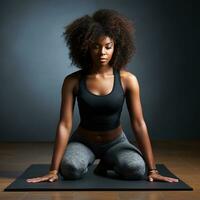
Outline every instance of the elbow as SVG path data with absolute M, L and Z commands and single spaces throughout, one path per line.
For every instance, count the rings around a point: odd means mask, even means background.
M 146 127 L 146 123 L 145 123 L 144 119 L 135 120 L 137 119 L 133 120 L 132 119 L 131 124 L 134 130 L 140 130 Z
M 70 133 L 72 129 L 72 123 L 68 123 L 60 121 L 58 124 L 58 133 L 61 133 L 65 135 L 66 134 L 70 134 Z
M 67 120 L 63 121 L 65 120 L 60 120 L 58 124 L 58 126 L 59 126 L 65 129 L 71 129 L 72 127 L 72 121 L 71 120 Z

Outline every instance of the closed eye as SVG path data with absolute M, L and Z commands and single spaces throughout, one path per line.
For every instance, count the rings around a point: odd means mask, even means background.
M 110 49 L 112 48 L 112 46 L 108 46 L 105 48 Z

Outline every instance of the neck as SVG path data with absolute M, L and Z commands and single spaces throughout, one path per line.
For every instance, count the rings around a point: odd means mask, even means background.
M 106 66 L 97 67 L 93 67 L 89 69 L 88 73 L 91 74 L 100 74 L 104 75 L 109 74 L 113 74 L 113 67 L 112 67 L 108 65 L 104 65 Z

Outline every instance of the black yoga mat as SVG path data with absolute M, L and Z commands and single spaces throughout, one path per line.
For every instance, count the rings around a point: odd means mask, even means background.
M 159 182 L 150 182 L 146 180 L 127 180 L 121 179 L 113 171 L 109 170 L 107 176 L 98 175 L 93 172 L 97 165 L 98 164 L 94 164 L 89 167 L 87 174 L 84 175 L 83 178 L 75 180 L 64 180 L 59 174 L 59 180 L 52 183 L 48 182 L 34 183 L 27 183 L 25 179 L 29 178 L 41 176 L 47 173 L 49 166 L 48 164 L 34 164 L 27 168 L 25 172 L 20 176 L 3 191 L 53 191 L 58 190 L 56 191 L 79 190 L 136 190 L 192 190 L 194 189 L 179 179 L 179 183 Z M 172 173 L 162 164 L 156 164 L 157 167 L 161 175 L 178 178 Z

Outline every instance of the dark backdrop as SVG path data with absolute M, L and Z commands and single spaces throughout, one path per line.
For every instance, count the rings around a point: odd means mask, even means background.
M 182 139 L 199 138 L 199 92 L 198 84 L 199 76 L 199 56 L 197 56 L 199 39 L 199 17 L 192 1 L 176 1 L 112 0 L 108 1 L 92 0 L 75 0 L 71 1 L 51 0 L 17 0 L 0 1 L 0 89 L 1 93 L 0 104 L 0 141 L 50 141 L 54 139 L 59 118 L 62 82 L 66 75 L 78 69 L 70 65 L 68 50 L 65 46 L 62 35 L 64 26 L 76 18 L 95 11 L 101 8 L 111 8 L 119 11 L 136 22 L 136 55 L 128 65 L 128 69 L 135 74 L 139 81 L 141 92 L 141 98 L 144 116 L 151 139 Z M 122 124 L 126 133 L 129 138 L 134 137 L 131 129 L 127 109 L 125 103 L 121 118 Z M 79 117 L 76 103 L 74 114 L 73 131 L 78 124 Z

